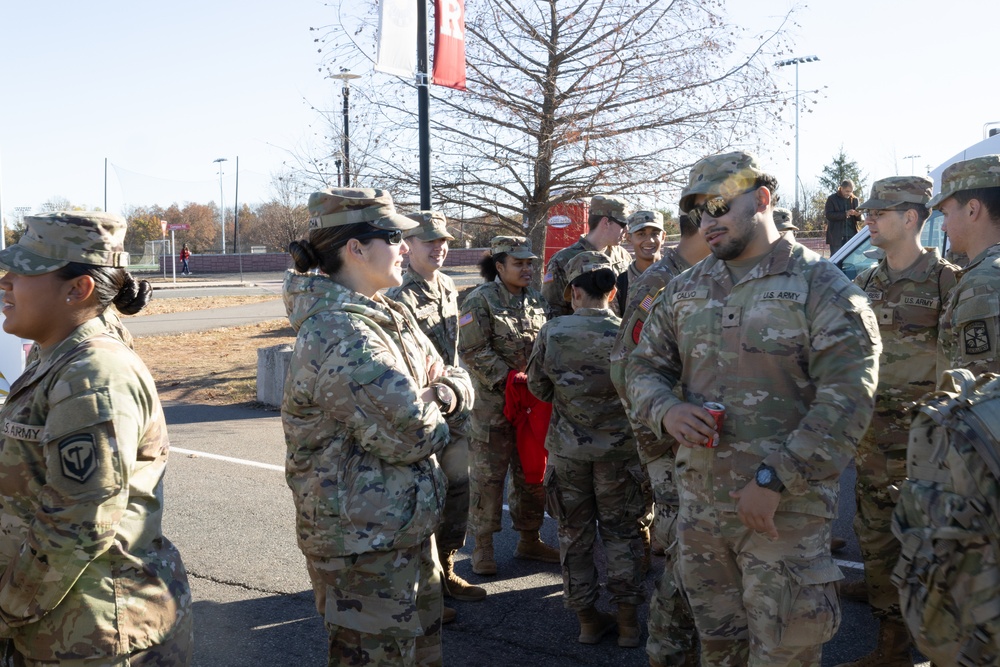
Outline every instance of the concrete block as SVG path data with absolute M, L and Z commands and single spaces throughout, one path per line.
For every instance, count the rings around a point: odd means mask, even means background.
M 292 355 L 293 349 L 289 344 L 263 348 L 258 348 L 257 375 L 257 402 L 277 407 L 281 405 L 285 380 Z

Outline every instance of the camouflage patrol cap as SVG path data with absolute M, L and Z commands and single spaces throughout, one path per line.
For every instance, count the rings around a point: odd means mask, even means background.
M 933 208 L 948 198 L 963 190 L 1000 187 L 1000 155 L 994 154 L 957 162 L 946 168 L 942 174 L 942 181 L 940 193 L 934 197 L 926 204 L 928 208 Z
M 440 239 L 455 240 L 448 230 L 446 217 L 439 211 L 420 211 L 415 213 L 407 214 L 405 217 L 418 223 L 418 227 L 409 230 L 404 233 L 404 238 L 416 238 L 422 241 L 428 242 Z
M 654 227 L 662 231 L 664 230 L 662 213 L 658 211 L 648 210 L 640 210 L 633 213 L 628 219 L 628 233 L 630 234 L 646 227 Z
M 605 195 L 596 195 L 591 198 L 590 203 L 589 215 L 595 217 L 607 217 L 622 224 L 626 224 L 631 213 L 631 208 L 623 198 L 617 196 Z
M 25 232 L 18 242 L 0 251 L 0 267 L 20 275 L 41 275 L 61 268 L 72 262 L 106 267 L 127 267 L 129 263 L 129 254 L 125 252 L 123 244 L 127 226 L 126 221 L 120 216 L 104 212 L 87 211 L 83 212 L 72 211 L 68 212 L 57 212 L 24 218 Z
M 889 177 L 876 181 L 872 186 L 869 199 L 857 207 L 860 209 L 891 209 L 913 204 L 926 206 L 931 197 L 933 183 L 931 179 L 921 176 L 898 176 Z
M 379 229 L 404 231 L 417 227 L 418 223 L 396 212 L 390 193 L 381 189 L 337 188 L 328 188 L 311 194 L 308 203 L 309 214 L 308 229 L 312 230 L 361 223 L 366 223 Z
M 491 241 L 491 255 L 496 255 L 504 253 L 518 259 L 537 259 L 536 255 L 532 253 L 530 241 L 527 238 L 518 236 L 496 236 Z
M 747 152 L 739 151 L 706 157 L 697 162 L 691 170 L 688 185 L 681 191 L 680 210 L 685 213 L 689 212 L 694 206 L 695 197 L 700 194 L 711 195 L 733 196 L 752 188 L 757 179 L 764 174 L 755 156 Z
M 795 231 L 799 228 L 792 223 L 792 213 L 788 208 L 778 207 L 773 210 L 773 217 L 776 228 L 779 232 L 790 231 Z
M 567 284 L 564 290 L 564 299 L 569 302 L 571 298 L 571 283 L 581 275 L 602 269 L 606 269 L 613 270 L 610 258 L 603 253 L 594 251 L 586 251 L 578 254 L 569 261 L 566 266 L 566 278 Z

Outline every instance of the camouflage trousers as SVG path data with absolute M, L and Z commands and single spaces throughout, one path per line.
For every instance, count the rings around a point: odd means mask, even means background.
M 854 520 L 854 526 L 859 542 L 865 567 L 864 571 L 869 600 L 874 616 L 884 621 L 903 623 L 900 607 L 899 590 L 891 581 L 891 576 L 901 553 L 901 544 L 891 532 L 892 515 L 898 496 L 898 488 L 906 480 L 906 451 L 882 452 L 864 442 L 857 450 L 856 459 L 857 477 L 855 491 L 857 509 Z
M 307 559 L 307 566 L 313 585 L 318 610 L 324 617 L 329 637 L 328 666 L 429 667 L 442 665 L 441 622 L 443 599 L 440 564 L 437 560 L 433 537 L 416 547 L 386 552 L 371 552 L 343 558 Z
M 0 667 L 182 667 L 190 667 L 193 655 L 193 613 L 185 614 L 182 621 L 167 639 L 157 645 L 125 655 L 99 659 L 78 660 L 68 659 L 61 659 L 57 661 L 41 661 L 27 658 L 15 648 L 13 639 L 0 639 Z
M 680 559 L 678 568 L 700 636 L 703 665 L 733 667 L 749 665 L 756 667 L 813 667 L 821 664 L 822 645 L 833 637 L 840 624 L 841 614 L 836 584 L 843 576 L 830 555 L 831 519 L 791 512 L 777 512 L 774 519 L 780 538 L 773 540 L 744 526 L 734 511 L 724 511 L 684 490 L 682 481 L 678 531 Z
M 557 519 L 565 606 L 573 610 L 581 610 L 593 606 L 599 597 L 598 575 L 594 560 L 594 546 L 599 531 L 607 559 L 607 588 L 613 604 L 641 605 L 645 598 L 641 582 L 640 565 L 643 550 L 639 533 L 638 519 L 643 511 L 643 500 L 638 481 L 630 469 L 638 466 L 638 459 L 611 461 L 583 461 L 550 454 L 544 482 L 548 512 Z
M 676 572 L 678 550 L 676 529 L 678 506 L 677 492 L 673 477 L 674 457 L 671 453 L 649 462 L 646 466 L 655 502 L 656 511 L 653 526 L 655 538 L 665 551 L 664 569 L 654 589 L 650 602 L 646 651 L 651 658 L 662 664 L 682 664 L 683 657 L 698 650 L 698 635 L 688 602 L 680 586 Z
M 461 549 L 464 545 L 468 522 L 470 498 L 469 459 L 469 442 L 467 436 L 453 429 L 452 439 L 443 451 L 438 456 L 439 463 L 447 479 L 447 489 L 441 523 L 435 534 L 438 548 L 445 553 Z
M 500 531 L 503 506 L 503 489 L 508 470 L 510 471 L 509 506 L 514 528 L 519 531 L 538 531 L 541 527 L 544 515 L 544 492 L 541 484 L 527 484 L 516 446 L 514 427 L 506 420 L 503 426 L 492 425 L 488 427 L 489 439 L 484 441 L 474 437 L 470 438 L 470 498 L 469 527 L 474 535 L 493 533 Z

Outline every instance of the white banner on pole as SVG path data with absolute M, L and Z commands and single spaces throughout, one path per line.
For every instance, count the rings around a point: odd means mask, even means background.
M 408 78 L 412 77 L 416 69 L 417 29 L 417 3 L 412 0 L 383 0 L 380 4 L 377 58 L 375 69 L 382 72 Z

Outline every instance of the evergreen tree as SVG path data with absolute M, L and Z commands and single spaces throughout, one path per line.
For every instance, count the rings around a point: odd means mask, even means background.
M 837 190 L 844 179 L 849 179 L 855 183 L 854 195 L 864 200 L 863 192 L 865 188 L 867 176 L 863 174 L 857 163 L 849 158 L 841 145 L 838 155 L 834 156 L 832 162 L 824 167 L 819 179 L 821 191 L 826 193 L 824 197 Z

